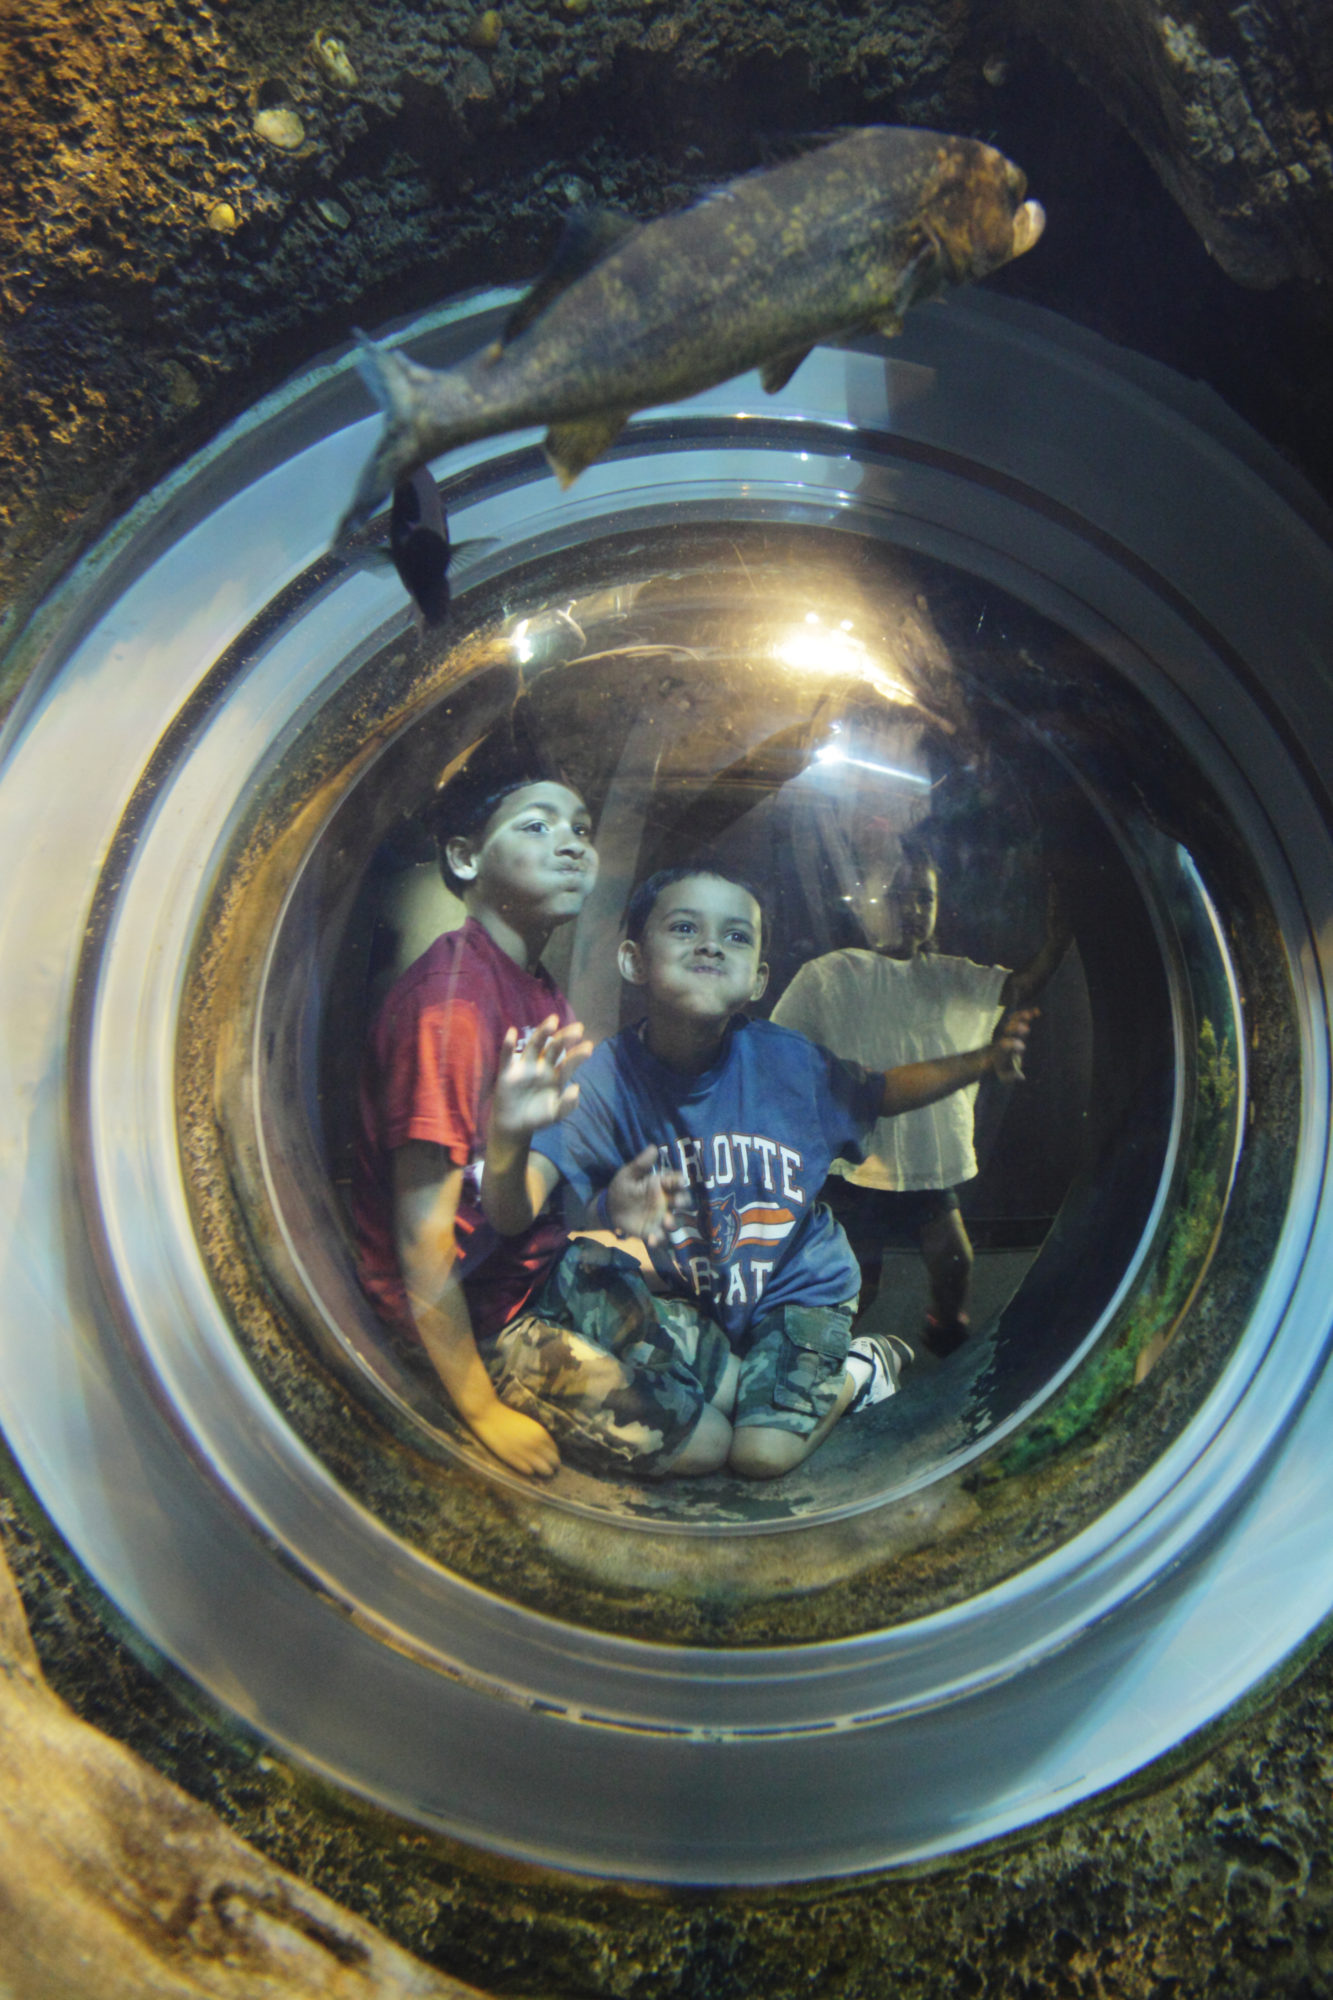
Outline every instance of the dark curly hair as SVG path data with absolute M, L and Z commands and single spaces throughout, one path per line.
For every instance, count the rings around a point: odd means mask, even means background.
M 537 783 L 554 782 L 576 791 L 553 754 L 537 742 L 518 717 L 478 743 L 463 765 L 440 789 L 424 817 L 438 849 L 441 870 L 446 886 L 460 896 L 466 886 L 453 872 L 448 859 L 448 842 L 459 837 L 472 838 L 479 834 L 508 795 Z
M 657 871 L 638 884 L 632 892 L 625 912 L 624 931 L 626 938 L 637 943 L 642 941 L 647 922 L 658 899 L 666 889 L 684 880 L 701 875 L 715 878 L 740 889 L 754 900 L 760 912 L 761 935 L 766 941 L 769 933 L 769 915 L 762 893 L 752 881 L 710 855 L 702 855 L 692 862 Z

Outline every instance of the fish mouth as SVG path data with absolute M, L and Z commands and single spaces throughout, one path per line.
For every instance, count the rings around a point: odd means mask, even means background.
M 1015 213 L 1013 220 L 1013 256 L 1019 256 L 1034 246 L 1044 231 L 1046 220 L 1044 208 L 1039 201 L 1031 198 L 1022 203 Z

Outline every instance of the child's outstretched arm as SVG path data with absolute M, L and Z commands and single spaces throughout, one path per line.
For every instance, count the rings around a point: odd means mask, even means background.
M 557 1121 L 578 1102 L 578 1085 L 571 1080 L 575 1070 L 592 1050 L 578 1023 L 562 1028 L 553 1015 L 535 1029 L 522 1049 L 517 1049 L 517 1029 L 507 1030 L 490 1115 L 481 1191 L 482 1207 L 491 1225 L 504 1235 L 519 1235 L 535 1221 L 560 1176 L 552 1161 L 529 1152 L 532 1135 Z
M 1001 1020 L 990 1043 L 982 1048 L 897 1067 L 885 1073 L 879 1116 L 892 1116 L 926 1106 L 993 1073 L 1000 1082 L 1012 1083 L 1023 1079 L 1022 1062 L 1031 1023 L 1039 1010 L 1027 1009 L 1008 1014 Z
M 464 1169 L 452 1165 L 442 1147 L 410 1140 L 393 1152 L 393 1218 L 398 1260 L 413 1320 L 447 1395 L 467 1427 L 504 1462 L 521 1473 L 546 1477 L 557 1471 L 561 1460 L 554 1440 L 540 1423 L 500 1401 L 478 1352 L 466 1299 L 456 1272 L 457 1252 L 454 1226 Z
M 1059 966 L 1071 942 L 1072 934 L 1064 894 L 1057 878 L 1051 877 L 1047 888 L 1045 932 L 1042 944 L 1033 959 L 1024 967 L 1008 974 L 1000 993 L 1000 1004 L 1007 1009 L 1026 1006 L 1036 998 Z

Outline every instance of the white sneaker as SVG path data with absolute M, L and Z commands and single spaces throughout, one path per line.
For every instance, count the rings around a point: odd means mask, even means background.
M 849 1345 L 848 1362 L 855 1374 L 863 1378 L 846 1414 L 851 1414 L 874 1405 L 897 1393 L 902 1369 L 915 1359 L 913 1351 L 905 1341 L 894 1335 L 862 1334 L 855 1337 Z

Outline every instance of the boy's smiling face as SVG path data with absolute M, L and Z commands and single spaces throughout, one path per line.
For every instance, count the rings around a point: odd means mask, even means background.
M 652 1014 L 702 1024 L 715 1021 L 720 1028 L 744 1004 L 762 997 L 769 971 L 761 959 L 761 913 L 754 897 L 741 887 L 705 872 L 665 886 L 648 916 L 641 941 L 626 939 L 620 947 L 620 970 L 627 981 L 647 989 Z
M 521 930 L 535 923 L 552 926 L 578 915 L 594 883 L 597 869 L 590 814 L 579 795 L 557 782 L 545 781 L 521 787 L 503 798 L 478 838 L 457 837 L 449 842 L 449 865 L 488 910 L 496 911 Z

